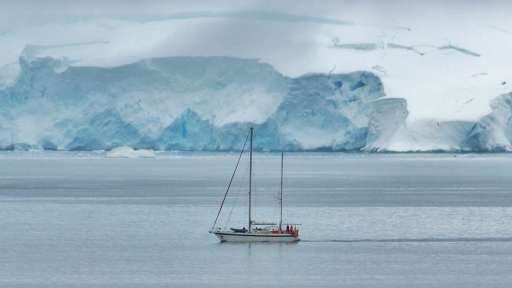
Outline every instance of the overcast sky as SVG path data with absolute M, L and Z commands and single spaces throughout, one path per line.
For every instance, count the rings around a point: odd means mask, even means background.
M 504 0 L 487 1 L 463 0 L 408 1 L 404 0 L 383 1 L 372 0 L 310 1 L 207 1 L 192 0 L 178 1 L 148 0 L 143 1 L 133 0 L 112 0 L 108 1 L 90 0 L 1 0 L 0 18 L 2 22 L 17 21 L 16 19 L 38 18 L 48 16 L 65 15 L 140 14 L 172 14 L 188 12 L 225 12 L 248 11 L 271 12 L 316 16 L 348 21 L 365 19 L 369 22 L 377 22 L 383 25 L 393 25 L 402 19 L 429 17 L 454 17 L 459 18 L 463 15 L 473 16 L 473 13 L 480 14 L 492 14 L 496 17 L 508 17 L 510 10 L 505 9 L 511 7 L 510 1 Z

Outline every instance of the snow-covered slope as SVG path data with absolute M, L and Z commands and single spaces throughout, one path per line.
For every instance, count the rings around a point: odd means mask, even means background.
M 120 2 L 99 3 L 26 0 L 12 3 L 0 11 L 0 130 L 0 148 L 107 149 L 121 145 L 155 149 L 228 149 L 241 146 L 238 133 L 251 125 L 257 125 L 260 132 L 260 147 L 270 149 L 356 149 L 365 147 L 367 151 L 507 151 L 511 149 L 508 98 L 512 89 L 512 16 L 512 2 L 501 1 L 461 2 L 456 0 L 432 1 L 281 1 L 277 3 L 265 1 L 170 1 L 150 1 L 125 5 Z M 337 89 L 338 79 L 344 84 Z
M 512 99 L 512 92 L 497 97 L 489 103 L 490 113 L 474 121 L 454 120 L 445 121 L 432 119 L 412 122 L 408 126 L 405 121 L 408 113 L 405 101 L 401 99 L 384 99 L 376 101 L 370 115 L 368 140 L 367 145 L 364 149 L 368 151 L 397 151 L 401 152 L 410 151 L 483 151 L 508 152 L 512 151 Z

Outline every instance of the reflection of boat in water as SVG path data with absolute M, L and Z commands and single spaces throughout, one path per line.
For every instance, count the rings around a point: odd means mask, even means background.
M 214 234 L 219 238 L 221 242 L 231 241 L 238 242 L 293 242 L 300 241 L 299 236 L 299 230 L 296 229 L 296 226 L 301 224 L 291 224 L 283 223 L 282 218 L 282 206 L 283 170 L 284 152 L 281 156 L 281 188 L 277 198 L 280 203 L 280 224 L 264 222 L 256 222 L 251 217 L 252 171 L 252 161 L 253 129 L 251 126 L 250 131 L 250 142 L 249 173 L 249 182 L 248 229 L 244 228 L 240 229 L 236 228 L 222 229 L 215 226 L 218 218 L 235 174 L 234 172 L 232 177 L 225 196 L 214 224 L 210 232 Z M 240 158 L 242 155 L 246 145 L 245 143 Z M 235 172 L 238 165 L 239 161 L 235 168 Z M 286 225 L 286 229 L 282 228 Z

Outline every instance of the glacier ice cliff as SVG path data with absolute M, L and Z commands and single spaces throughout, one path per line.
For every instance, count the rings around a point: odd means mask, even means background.
M 309 74 L 294 78 L 285 77 L 268 64 L 261 63 L 256 59 L 245 59 L 230 57 L 179 57 L 146 59 L 132 64 L 109 68 L 68 66 L 65 60 L 48 57 L 28 59 L 22 55 L 19 59 L 21 72 L 15 84 L 0 91 L 0 148 L 6 150 L 21 149 L 73 150 L 109 150 L 123 145 L 138 149 L 167 150 L 224 150 L 241 149 L 249 126 L 255 126 L 257 135 L 255 149 L 281 150 L 344 150 L 359 149 L 365 146 L 368 132 L 368 115 L 374 101 L 385 96 L 381 82 L 373 73 L 357 72 L 346 74 Z
M 249 126 L 256 127 L 256 149 L 400 151 L 510 151 L 510 139 L 508 93 L 512 91 L 512 69 L 511 60 L 512 32 L 511 1 L 502 1 L 497 5 L 439 5 L 430 1 L 410 1 L 405 5 L 391 5 L 386 1 L 371 3 L 371 14 L 365 5 L 336 1 L 303 3 L 299 10 L 288 9 L 295 4 L 259 5 L 159 5 L 111 5 L 102 9 L 77 8 L 77 2 L 45 1 L 44 9 L 26 9 L 25 5 L 9 5 L 0 25 L 0 149 L 107 150 L 122 146 L 152 150 L 238 150 Z M 431 15 L 429 22 L 416 15 Z
M 33 149 L 78 151 L 89 150 L 110 150 L 117 147 L 127 146 L 136 149 L 161 150 L 234 150 L 241 149 L 249 127 L 254 126 L 256 135 L 254 146 L 256 150 L 310 150 L 333 151 L 357 150 L 370 151 L 448 151 L 505 152 L 512 151 L 512 93 L 499 95 L 489 103 L 490 113 L 475 120 L 449 120 L 425 119 L 410 121 L 407 101 L 402 98 L 386 98 L 381 80 L 370 72 L 361 71 L 345 74 L 308 74 L 294 78 L 284 76 L 271 66 L 256 59 L 246 59 L 231 57 L 186 57 L 152 58 L 117 67 L 70 67 L 67 59 L 43 58 L 27 58 L 23 54 L 19 59 L 21 72 L 14 84 L 0 91 L 0 150 L 28 150 Z

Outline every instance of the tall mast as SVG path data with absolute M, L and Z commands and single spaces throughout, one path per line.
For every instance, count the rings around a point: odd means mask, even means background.
M 280 219 L 279 230 L 282 231 L 282 215 L 283 197 L 283 170 L 284 156 L 284 152 L 282 152 L 281 163 L 281 177 L 280 194 Z
M 251 207 L 252 185 L 252 162 L 253 142 L 253 127 L 251 127 L 250 130 L 250 160 L 249 179 L 249 221 L 248 232 L 251 233 L 251 226 L 252 222 L 251 215 Z

